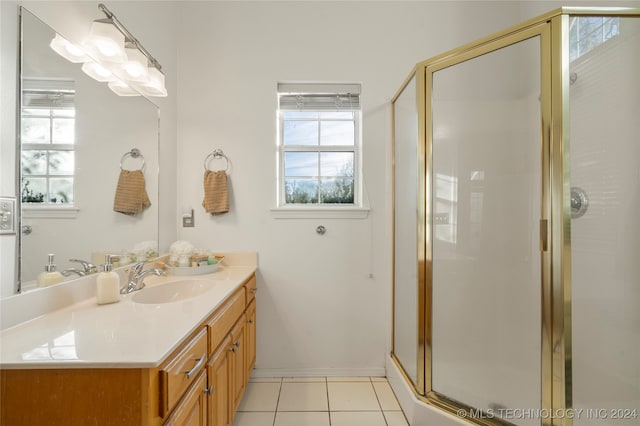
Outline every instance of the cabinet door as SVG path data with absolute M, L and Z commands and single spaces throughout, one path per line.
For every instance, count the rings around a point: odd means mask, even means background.
M 231 337 L 227 336 L 216 352 L 212 357 L 207 367 L 209 384 L 208 391 L 208 426 L 225 426 L 232 423 L 229 414 L 229 364 L 230 350 L 232 346 Z
M 229 405 L 230 417 L 232 418 L 238 407 L 244 390 L 245 380 L 245 369 L 244 365 L 245 357 L 245 344 L 244 339 L 246 316 L 243 314 L 232 330 L 231 334 L 232 342 L 229 359 L 229 389 L 230 387 Z
M 176 408 L 175 411 L 165 424 L 167 426 L 207 426 L 207 403 L 206 392 L 207 376 L 203 370 L 195 381 L 193 385 Z
M 256 300 L 254 298 L 249 305 L 246 312 L 245 339 L 245 380 L 248 380 L 250 376 L 256 360 Z

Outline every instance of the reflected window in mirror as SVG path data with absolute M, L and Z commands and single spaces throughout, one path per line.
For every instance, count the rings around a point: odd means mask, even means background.
M 54 205 L 73 206 L 74 200 L 75 138 L 75 98 L 74 82 L 70 80 L 23 79 L 21 119 L 22 164 L 21 199 L 26 206 L 43 206 Z

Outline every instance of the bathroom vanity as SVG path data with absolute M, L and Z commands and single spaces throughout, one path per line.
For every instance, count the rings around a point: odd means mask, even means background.
M 0 424 L 37 424 L 58 425 L 81 424 L 114 425 L 231 425 L 255 361 L 256 347 L 256 266 L 226 266 L 212 274 L 189 277 L 151 277 L 144 289 L 123 297 L 119 303 L 97 306 L 93 297 L 1 332 L 1 397 Z

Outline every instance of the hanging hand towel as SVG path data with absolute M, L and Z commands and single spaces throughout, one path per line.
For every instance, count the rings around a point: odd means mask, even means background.
M 122 170 L 119 177 L 116 190 L 114 202 L 114 211 L 129 215 L 133 215 L 138 214 L 151 205 L 145 186 L 144 176 L 142 170 Z
M 215 215 L 226 213 L 229 211 L 228 189 L 227 182 L 227 176 L 225 170 L 215 171 L 206 170 L 204 176 L 204 198 L 202 204 L 206 212 Z

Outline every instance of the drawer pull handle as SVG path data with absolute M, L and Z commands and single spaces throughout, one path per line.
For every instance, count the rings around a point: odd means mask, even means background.
M 214 386 L 210 386 L 212 387 L 206 387 L 204 391 L 206 393 L 209 395 L 213 395 L 214 391 Z
M 206 357 L 206 354 L 203 354 L 202 356 L 191 370 L 190 370 L 186 372 L 185 371 L 187 378 L 190 378 L 198 371 L 205 361 Z
M 247 321 L 249 324 L 253 324 L 253 319 L 251 318 Z

